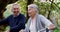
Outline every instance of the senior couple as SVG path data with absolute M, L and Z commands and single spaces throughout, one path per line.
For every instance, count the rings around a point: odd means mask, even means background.
M 52 21 L 50 21 L 42 15 L 37 13 L 40 12 L 38 10 L 38 6 L 36 4 L 32 4 L 28 5 L 28 12 L 29 18 L 27 23 L 25 27 L 25 21 L 26 19 L 24 15 L 20 13 L 18 12 L 20 12 L 19 5 L 18 4 L 14 4 L 13 3 L 12 8 L 11 12 L 12 10 L 12 15 L 11 15 L 8 17 L 2 20 L 0 20 L 0 25 L 7 23 L 9 23 L 10 29 L 7 31 L 5 32 L 47 32 L 45 31 L 39 31 L 45 28 L 45 26 L 49 29 L 47 30 L 51 30 L 55 28 L 54 24 L 52 23 L 50 22 Z M 43 26 L 43 24 L 44 24 L 44 25 Z

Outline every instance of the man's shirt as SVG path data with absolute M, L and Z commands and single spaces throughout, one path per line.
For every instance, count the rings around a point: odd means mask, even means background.
M 11 15 L 3 20 L 1 22 L 0 20 L 0 25 L 7 23 L 9 23 L 10 27 L 10 32 L 18 32 L 22 29 L 25 29 L 25 16 L 21 14 L 19 14 L 19 15 L 15 17 L 12 15 Z

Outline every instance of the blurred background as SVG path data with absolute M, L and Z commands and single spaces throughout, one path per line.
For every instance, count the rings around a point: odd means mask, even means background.
M 28 19 L 29 18 L 27 12 L 27 7 L 28 5 L 33 3 L 37 5 L 39 8 L 39 14 L 42 14 L 43 15 L 53 23 L 54 23 L 54 24 L 56 27 L 56 29 L 54 29 L 54 32 L 60 32 L 60 0 L 0 0 L 0 20 L 1 20 L 5 18 L 12 14 L 11 9 L 13 3 L 16 3 L 20 5 L 20 13 L 24 14 L 26 18 L 26 24 Z M 0 27 L 0 32 L 2 32 L 9 29 L 9 25 L 7 23 L 5 26 L 5 24 L 1 26 Z

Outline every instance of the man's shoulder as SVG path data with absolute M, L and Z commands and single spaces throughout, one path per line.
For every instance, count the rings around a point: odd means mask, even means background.
M 11 13 L 11 15 L 6 18 L 11 18 L 13 15 Z
M 19 14 L 20 17 L 26 17 L 22 14 Z

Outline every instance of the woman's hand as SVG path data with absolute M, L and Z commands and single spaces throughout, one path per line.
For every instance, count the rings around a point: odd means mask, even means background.
M 24 32 L 24 29 L 23 29 L 18 32 Z
M 49 26 L 48 27 L 49 30 L 52 30 L 56 27 L 52 24 Z

